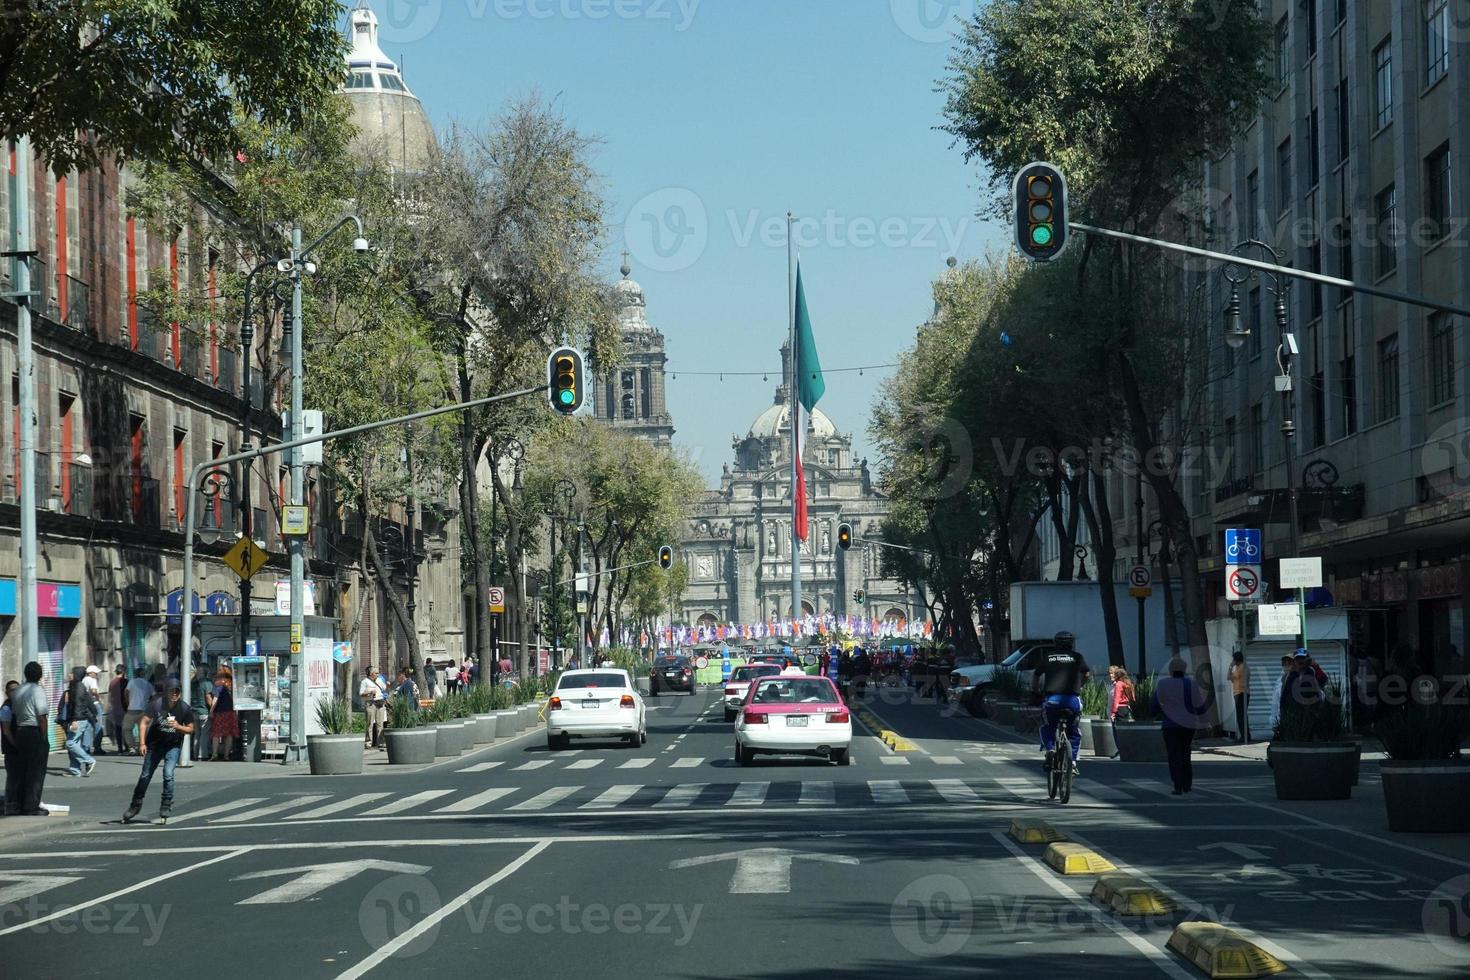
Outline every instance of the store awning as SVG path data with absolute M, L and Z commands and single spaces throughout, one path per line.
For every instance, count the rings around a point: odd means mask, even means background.
M 39 582 L 37 586 L 36 607 L 39 618 L 66 619 L 79 619 L 81 611 L 81 591 L 79 585 L 45 582 Z M 18 582 L 14 579 L 0 579 L 0 616 L 18 616 L 19 605 L 18 601 L 19 593 Z

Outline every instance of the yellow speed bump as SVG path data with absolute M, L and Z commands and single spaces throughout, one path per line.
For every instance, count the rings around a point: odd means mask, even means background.
M 1166 946 L 1191 962 L 1213 980 L 1237 980 L 1241 978 L 1254 978 L 1282 973 L 1287 969 L 1286 965 L 1267 952 L 1226 927 L 1210 922 L 1191 921 L 1177 925 Z
M 1066 842 L 1051 843 L 1044 855 L 1045 862 L 1055 870 L 1065 875 L 1080 875 L 1099 874 L 1115 871 L 1115 866 L 1097 853 L 1079 844 Z
M 1019 843 L 1028 844 L 1048 844 L 1065 840 L 1065 835 L 1043 820 L 1032 818 L 1017 818 L 1012 821 L 1009 833 L 1011 837 Z
M 1110 907 L 1116 914 L 1128 916 L 1161 916 L 1171 914 L 1177 910 L 1177 905 L 1157 888 L 1149 885 L 1137 878 L 1121 873 L 1109 873 L 1101 876 L 1095 884 L 1092 893 L 1092 899 Z

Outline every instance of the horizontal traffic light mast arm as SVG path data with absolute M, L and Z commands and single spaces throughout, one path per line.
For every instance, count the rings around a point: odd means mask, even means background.
M 610 574 L 656 563 L 660 560 L 656 558 L 592 572 L 584 573 L 575 578 L 562 582 L 556 583 L 556 587 L 576 584 L 583 579 L 596 579 Z
M 908 546 L 901 545 L 871 538 L 855 538 L 855 540 L 863 543 L 921 554 L 930 557 L 935 557 L 934 553 L 926 550 Z
M 1069 227 L 1085 233 L 1148 245 L 1199 257 L 1216 262 L 1259 270 L 1361 293 L 1408 304 L 1462 316 L 1470 316 L 1470 309 L 1417 294 L 1404 293 L 1317 273 L 1144 236 L 1092 226 L 1073 221 Z

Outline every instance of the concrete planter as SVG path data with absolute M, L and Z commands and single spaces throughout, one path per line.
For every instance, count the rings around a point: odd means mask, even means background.
M 1114 724 L 1108 719 L 1090 719 L 1084 721 L 1084 738 L 1090 733 L 1092 751 L 1095 756 L 1101 758 L 1110 758 L 1118 752 L 1117 742 L 1114 736 Z
M 428 764 L 434 762 L 437 739 L 437 732 L 431 727 L 404 729 L 388 729 L 385 734 L 388 761 L 390 765 Z
M 1268 755 L 1278 800 L 1342 800 L 1350 798 L 1359 750 L 1352 742 L 1273 742 L 1268 747 Z
M 540 702 L 528 702 L 521 707 L 524 712 L 524 719 L 523 728 L 531 728 L 536 724 L 539 710 L 540 710 Z
M 363 737 L 355 733 L 342 735 L 311 735 L 307 737 L 310 772 L 314 775 L 341 775 L 362 773 L 364 756 Z
M 436 732 L 437 736 L 435 755 L 439 757 L 451 757 L 460 755 L 466 748 L 465 744 L 466 732 L 461 721 L 437 722 L 429 727 Z
M 1117 723 L 1113 728 L 1114 736 L 1121 761 L 1126 762 L 1137 762 L 1160 763 L 1167 762 L 1167 755 L 1161 732 L 1163 724 L 1156 722 Z
M 1090 752 L 1093 748 L 1092 722 L 1099 720 L 1091 716 L 1085 716 L 1079 720 L 1079 727 L 1081 734 L 1081 750 Z
M 475 736 L 474 740 L 476 744 L 491 744 L 495 741 L 498 717 L 498 713 L 492 711 L 491 713 L 477 714 L 472 717 L 475 723 Z
M 651 696 L 650 677 L 646 675 L 635 678 L 635 685 L 639 694 L 645 697 Z
M 501 709 L 494 712 L 497 719 L 496 726 L 496 738 L 504 738 L 512 736 L 519 731 L 518 712 L 514 709 Z
M 1010 701 L 990 701 L 991 717 L 995 724 L 1007 727 L 1014 726 L 1017 712 L 1020 706 L 1018 702 Z
M 1436 761 L 1385 761 L 1381 764 L 1382 786 L 1390 831 L 1403 833 L 1470 833 L 1470 763 L 1451 760 Z

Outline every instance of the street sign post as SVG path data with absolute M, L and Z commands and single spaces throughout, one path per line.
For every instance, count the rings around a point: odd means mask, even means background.
M 306 536 L 309 532 L 309 525 L 308 508 L 304 505 L 285 505 L 282 509 L 281 536 Z
M 488 590 L 488 595 L 489 611 L 493 614 L 503 614 L 505 611 L 505 592 L 503 588 L 491 586 Z
M 1232 565 L 1260 565 L 1262 561 L 1262 542 L 1260 529 L 1225 529 L 1224 534 L 1226 563 Z
M 1323 583 L 1321 557 L 1281 559 L 1279 571 L 1280 586 L 1284 589 L 1297 589 L 1297 606 L 1299 615 L 1301 643 L 1304 649 L 1308 647 L 1305 593 L 1306 588 L 1319 588 Z
M 1257 607 L 1258 615 L 1258 624 L 1257 633 L 1261 636 L 1294 636 L 1298 628 L 1298 609 L 1296 603 L 1283 603 L 1275 604 L 1263 603 Z
M 1260 598 L 1260 577 L 1259 566 L 1239 565 L 1226 565 L 1226 597 L 1232 601 L 1254 601 Z

